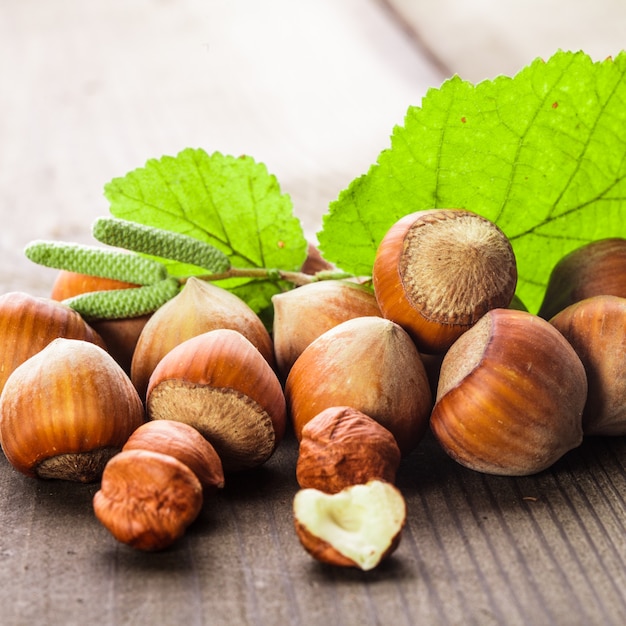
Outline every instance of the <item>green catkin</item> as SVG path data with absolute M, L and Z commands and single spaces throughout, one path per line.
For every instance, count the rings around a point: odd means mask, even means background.
M 129 221 L 113 218 L 99 218 L 94 224 L 92 230 L 93 235 L 97 240 L 107 244 L 130 250 L 197 266 L 207 270 L 211 273 L 219 273 L 227 271 L 230 267 L 230 261 L 226 255 L 212 245 L 190 236 Z
M 134 254 L 79 244 L 49 241 L 33 241 L 25 249 L 25 254 L 30 260 L 43 266 L 127 282 L 140 285 L 149 285 L 165 279 L 167 275 L 167 270 L 164 265 L 157 261 Z
M 62 301 L 79 313 L 88 321 L 103 319 L 121 319 L 135 317 L 152 313 L 179 293 L 180 284 L 174 277 L 169 277 L 156 283 L 142 287 L 85 293 Z

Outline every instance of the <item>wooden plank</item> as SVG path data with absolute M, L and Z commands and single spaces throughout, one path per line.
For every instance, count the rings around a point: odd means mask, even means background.
M 429 436 L 402 464 L 397 482 L 407 500 L 409 520 L 397 552 L 377 569 L 367 573 L 328 567 L 313 561 L 299 545 L 293 526 L 290 503 L 297 488 L 294 477 L 297 447 L 291 435 L 261 470 L 233 476 L 223 493 L 207 503 L 201 515 L 182 540 L 167 552 L 147 555 L 117 543 L 94 518 L 90 501 L 96 487 L 34 480 L 19 476 L 3 459 L 0 463 L 0 494 L 3 535 L 0 539 L 0 616 L 3 624 L 155 623 L 266 624 L 446 624 L 469 623 L 494 624 L 621 624 L 626 616 L 626 482 L 624 438 L 591 438 L 547 471 L 532 477 L 513 478 L 489 476 L 470 471 L 449 460 Z

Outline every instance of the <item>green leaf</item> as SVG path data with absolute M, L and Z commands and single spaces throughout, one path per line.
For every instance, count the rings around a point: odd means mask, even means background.
M 306 258 L 307 244 L 300 221 L 293 215 L 291 199 L 281 192 L 276 178 L 268 173 L 265 166 L 246 156 L 237 158 L 216 153 L 210 155 L 200 149 L 185 149 L 176 156 L 149 160 L 145 166 L 113 180 L 105 186 L 105 195 L 110 203 L 110 212 L 115 217 L 187 235 L 211 244 L 226 254 L 232 266 L 241 268 L 258 267 L 298 270 Z M 233 289 L 257 311 L 269 305 L 271 296 L 280 290 L 279 284 L 257 290 L 253 279 L 231 279 L 219 282 L 220 286 Z M 163 261 L 172 276 L 200 275 L 201 270 L 196 266 L 173 261 Z
M 409 107 L 403 126 L 394 129 L 390 148 L 383 151 L 368 173 L 352 182 L 331 205 L 318 238 L 323 256 L 343 269 L 361 275 L 370 275 L 377 247 L 389 227 L 403 215 L 422 209 L 451 207 L 468 209 L 495 221 L 510 239 L 517 257 L 519 276 L 518 295 L 531 311 L 538 310 L 551 269 L 560 257 L 587 242 L 604 237 L 626 236 L 626 52 L 614 58 L 595 63 L 585 54 L 559 51 L 546 62 L 538 59 L 511 78 L 503 76 L 474 85 L 455 77 L 427 93 L 420 107 Z

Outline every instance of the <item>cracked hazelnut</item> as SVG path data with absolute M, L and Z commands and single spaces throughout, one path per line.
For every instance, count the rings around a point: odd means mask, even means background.
M 313 558 L 330 565 L 359 568 L 366 571 L 374 568 L 397 548 L 406 519 L 406 503 L 397 487 L 383 481 L 375 480 L 367 483 L 350 486 L 334 494 L 328 494 L 316 489 L 304 489 L 297 492 L 293 502 L 293 508 L 296 532 L 303 547 Z

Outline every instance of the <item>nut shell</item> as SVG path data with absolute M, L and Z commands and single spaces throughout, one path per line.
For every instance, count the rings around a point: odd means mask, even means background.
M 111 459 L 103 472 L 100 490 L 94 495 L 93 504 L 95 515 L 117 540 L 140 550 L 152 551 L 165 549 L 182 536 L 187 528 L 198 517 L 203 501 L 202 486 L 195 474 L 183 463 L 171 456 L 156 452 L 143 450 L 128 450 L 118 454 Z
M 131 378 L 142 398 L 145 396 L 150 376 L 161 359 L 172 349 L 184 341 L 198 335 L 217 329 L 228 329 L 237 331 L 245 337 L 259 350 L 271 367 L 275 364 L 272 340 L 262 321 L 244 301 L 226 290 L 194 277 L 190 277 L 181 292 L 157 310 L 146 324 L 138 340 L 131 366 Z
M 588 394 L 583 416 L 583 431 L 585 435 L 626 435 L 626 298 L 606 295 L 600 295 L 571 304 L 551 319 L 551 323 L 571 344 L 584 365 L 588 382 Z
M 422 353 L 444 353 L 450 345 L 488 310 L 499 307 L 508 307 L 513 298 L 517 281 L 516 262 L 510 242 L 498 227 L 488 220 L 472 212 L 456 209 L 432 209 L 409 214 L 394 224 L 385 235 L 376 253 L 372 276 L 376 297 L 383 315 L 397 323 L 407 330 Z
M 79 314 L 68 306 L 50 299 L 37 297 L 21 292 L 10 292 L 0 296 L 0 343 L 2 350 L 0 357 L 0 392 L 8 377 L 15 368 L 45 347 L 53 340 L 61 337 L 82 340 L 94 343 L 102 348 L 106 347 L 102 339 L 91 326 L 87 324 Z
M 626 298 L 626 238 L 608 238 L 594 241 L 584 245 L 561 258 L 551 272 L 539 312 L 540 316 L 548 320 L 573 303 L 599 295 L 611 295 Z
M 363 484 L 375 479 L 383 480 L 394 484 L 401 457 L 401 453 L 394 437 L 387 429 L 365 414 L 350 407 L 332 407 L 319 413 L 303 427 L 296 468 L 296 476 L 300 488 L 313 488 L 329 493 L 335 493 L 354 484 Z
M 143 405 L 129 378 L 108 353 L 94 344 L 79 340 L 59 338 L 16 368 L 7 380 L 0 402 L 0 437 L 6 457 L 15 468 L 27 475 L 90 482 L 99 479 L 107 459 L 120 450 L 131 434 L 144 420 Z
M 431 416 L 431 427 L 436 437 L 450 456 L 469 468 L 486 473 L 506 475 L 528 475 L 544 470 L 582 441 L 582 414 L 587 394 L 587 381 L 584 367 L 572 347 L 550 323 L 530 313 L 509 309 L 497 309 L 489 312 L 453 344 L 442 362 L 436 403 Z
M 373 292 L 361 285 L 337 280 L 326 280 L 311 283 L 273 296 L 272 301 L 274 309 L 273 331 L 274 349 L 278 371 L 282 377 L 286 377 L 294 362 L 311 342 L 328 330 L 349 319 L 366 316 L 382 316 Z
M 189 339 L 172 350 L 159 362 L 150 379 L 147 394 L 147 411 L 150 419 L 168 419 L 185 422 L 198 430 L 215 448 L 226 472 L 256 467 L 270 458 L 284 434 L 286 422 L 285 398 L 278 378 L 261 353 L 241 333 L 228 329 L 217 329 Z
M 325 409 L 338 406 L 349 406 L 364 413 L 381 424 L 393 434 L 404 455 L 416 447 L 427 429 L 429 416 L 432 406 L 432 396 L 425 368 L 418 351 L 408 335 L 400 326 L 389 320 L 378 317 L 361 317 L 343 322 L 320 336 L 305 349 L 292 368 L 285 384 L 285 393 L 296 436 L 300 441 L 304 425 Z

